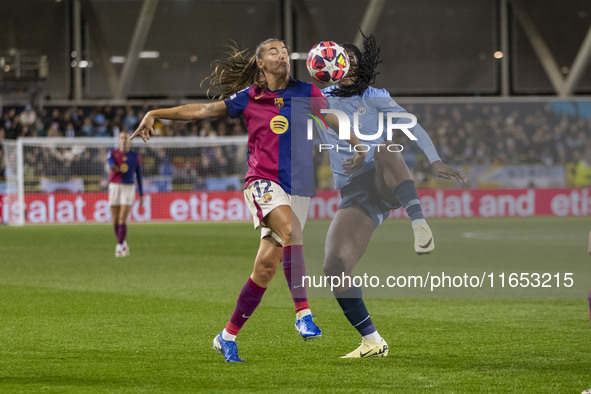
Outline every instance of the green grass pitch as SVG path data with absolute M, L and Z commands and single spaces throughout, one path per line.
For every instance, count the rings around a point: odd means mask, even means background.
M 223 328 L 233 309 L 238 292 L 249 275 L 258 244 L 258 236 L 249 223 L 191 224 L 130 224 L 128 234 L 132 256 L 121 260 L 114 257 L 114 236 L 110 225 L 0 227 L 0 392 L 102 392 L 127 393 L 252 391 L 329 392 L 483 392 L 579 392 L 591 387 L 591 331 L 586 296 L 564 298 L 372 298 L 365 300 L 375 325 L 391 346 L 388 358 L 341 360 L 339 356 L 355 348 L 361 339 L 343 316 L 334 299 L 321 297 L 309 300 L 324 336 L 308 343 L 300 339 L 293 328 L 293 306 L 282 272 L 278 272 L 255 313 L 237 338 L 241 357 L 247 361 L 243 364 L 225 364 L 222 356 L 211 349 L 213 337 Z M 374 261 L 378 250 L 392 250 L 392 263 L 435 264 L 441 268 L 476 264 L 478 270 L 518 261 L 546 269 L 568 260 L 582 266 L 591 265 L 586 249 L 590 218 L 434 219 L 430 221 L 437 243 L 434 255 L 419 257 L 412 253 L 410 225 L 406 220 L 391 220 L 378 229 L 363 261 L 357 266 L 360 272 Z M 326 221 L 310 221 L 306 230 L 306 258 L 311 272 L 320 272 Z

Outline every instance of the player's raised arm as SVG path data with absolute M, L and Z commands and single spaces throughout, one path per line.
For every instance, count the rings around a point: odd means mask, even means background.
M 224 100 L 211 103 L 195 103 L 164 109 L 160 109 L 149 111 L 144 117 L 142 121 L 130 138 L 131 139 L 140 136 L 144 142 L 148 141 L 153 133 L 153 124 L 156 119 L 181 120 L 187 121 L 192 120 L 199 120 L 220 117 L 228 113 Z

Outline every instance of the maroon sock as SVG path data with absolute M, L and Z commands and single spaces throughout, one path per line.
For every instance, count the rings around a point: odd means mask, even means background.
M 266 289 L 257 285 L 250 277 L 241 290 L 233 313 L 225 328 L 228 333 L 232 335 L 237 335 L 240 330 L 245 323 L 251 316 L 261 300 Z
M 120 232 L 119 228 L 120 226 L 119 224 L 115 224 L 113 225 L 115 234 L 118 239 L 118 243 L 120 243 L 119 240 L 119 230 Z
M 283 270 L 296 308 L 296 312 L 306 309 L 309 309 L 307 298 L 307 292 L 303 282 L 303 278 L 306 274 L 302 245 L 292 245 L 290 246 L 283 247 Z
M 127 229 L 127 225 L 125 224 L 120 224 L 119 227 L 117 234 L 118 239 L 118 243 L 123 244 L 126 238 Z

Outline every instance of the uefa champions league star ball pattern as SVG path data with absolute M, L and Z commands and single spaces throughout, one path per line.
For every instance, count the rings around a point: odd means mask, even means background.
M 343 47 L 332 41 L 322 41 L 316 45 L 309 51 L 306 62 L 308 70 L 313 79 L 323 84 L 333 84 L 337 82 L 347 74 L 350 66 L 349 57 L 346 51 Z

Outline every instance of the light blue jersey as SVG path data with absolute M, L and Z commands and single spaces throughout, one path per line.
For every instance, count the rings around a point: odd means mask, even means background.
M 407 112 L 390 95 L 386 90 L 369 87 L 364 91 L 362 96 L 344 97 L 330 97 L 331 90 L 335 89 L 336 85 L 323 89 L 323 93 L 327 96 L 329 107 L 345 112 L 349 117 L 351 125 L 353 128 L 354 114 L 358 112 L 358 130 L 362 135 L 374 136 L 378 130 L 380 118 L 378 116 L 381 111 L 383 115 L 382 122 L 383 131 L 376 139 L 366 140 L 359 138 L 361 143 L 369 147 L 363 165 L 352 174 L 345 174 L 342 166 L 344 160 L 352 156 L 354 152 L 347 141 L 338 139 L 338 132 L 326 131 L 320 131 L 319 134 L 324 144 L 335 146 L 329 150 L 331 165 L 336 187 L 340 189 L 347 185 L 353 177 L 375 168 L 374 157 L 375 146 L 386 142 L 387 112 Z M 429 136 L 421 126 L 418 124 L 408 130 L 417 138 L 416 143 L 431 162 L 441 160 Z M 408 123 L 406 118 L 399 123 Z M 379 149 L 386 149 L 382 145 Z M 396 118 L 394 123 L 401 119 Z M 399 129 L 394 132 L 401 132 Z

